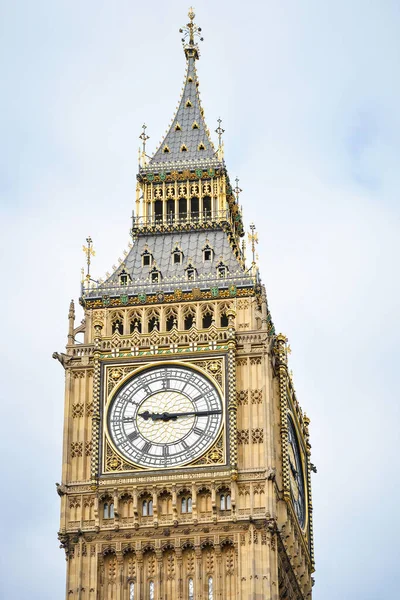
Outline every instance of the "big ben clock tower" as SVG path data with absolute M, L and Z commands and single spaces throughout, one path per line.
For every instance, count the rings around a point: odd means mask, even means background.
M 288 369 L 286 336 L 276 334 L 254 254 L 257 233 L 251 227 L 252 262 L 246 265 L 242 240 L 244 235 L 238 185 L 232 186 L 224 160 L 221 122 L 218 127 L 219 143 L 214 148 L 199 99 L 197 70 L 199 31 L 190 8 L 188 24 L 181 30 L 186 61 L 185 83 L 177 111 L 162 143 L 150 159 L 146 153 L 146 127 L 141 136 L 143 142 L 129 248 L 106 280 L 95 280 L 90 273 L 92 242 L 89 237 L 85 249 L 89 269 L 83 279 L 80 302 L 85 319 L 76 327 L 74 302 L 70 302 L 67 352 L 54 354 L 66 371 L 62 482 L 56 486 L 61 499 L 60 541 L 67 558 L 66 598 L 80 600 L 231 600 L 235 599 L 296 600 L 311 599 L 313 563 L 312 507 L 311 503 L 309 421 L 300 408 Z M 78 332 L 84 335 L 83 343 L 75 342 Z

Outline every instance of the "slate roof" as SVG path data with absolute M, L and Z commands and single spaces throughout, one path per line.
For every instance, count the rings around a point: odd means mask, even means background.
M 231 249 L 227 235 L 222 229 L 185 232 L 177 232 L 157 234 L 139 234 L 125 260 L 106 282 L 97 286 L 84 294 L 85 298 L 98 297 L 104 294 L 139 293 L 155 293 L 159 291 L 172 291 L 177 288 L 190 290 L 195 287 L 203 289 L 216 285 L 221 289 L 234 284 L 238 287 L 248 287 L 254 285 L 254 279 L 249 272 L 244 269 Z M 142 255 L 147 247 L 154 261 L 151 266 L 142 266 Z M 120 274 L 124 267 L 132 280 L 128 286 L 121 286 L 120 281 Z M 221 260 L 228 268 L 227 277 L 222 279 L 218 277 L 217 266 Z M 181 264 L 174 264 L 172 254 L 176 246 L 183 252 L 183 258 Z M 155 265 L 161 273 L 161 280 L 157 283 L 151 283 L 150 272 Z M 213 258 L 212 262 L 203 260 L 203 249 L 208 245 L 213 251 Z M 196 269 L 194 279 L 189 281 L 185 270 L 189 263 Z
M 158 166 L 166 167 L 170 163 L 190 161 L 194 164 L 216 161 L 215 155 L 216 151 L 209 136 L 208 128 L 205 123 L 199 97 L 197 72 L 195 65 L 195 58 L 192 56 L 187 59 L 187 69 L 185 82 L 179 106 L 171 125 L 159 148 L 149 162 L 148 168 Z M 204 144 L 204 150 L 199 150 L 200 144 Z M 183 144 L 188 150 L 181 151 Z M 199 128 L 192 128 L 195 122 Z M 163 152 L 167 146 L 170 152 Z M 181 129 L 175 129 L 178 124 Z

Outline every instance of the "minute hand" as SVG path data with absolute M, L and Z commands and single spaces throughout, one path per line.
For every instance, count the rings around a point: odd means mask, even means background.
M 196 416 L 206 416 L 214 414 L 221 414 L 222 410 L 212 410 L 208 411 L 195 411 L 179 413 L 170 413 L 166 412 L 162 413 L 150 413 L 147 411 L 143 413 L 139 413 L 139 415 L 146 420 L 151 419 L 154 421 L 159 420 L 167 421 L 171 420 L 175 420 L 179 417 Z

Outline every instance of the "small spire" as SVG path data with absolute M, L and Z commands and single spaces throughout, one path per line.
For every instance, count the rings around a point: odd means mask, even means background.
M 179 32 L 184 34 L 183 35 L 182 41 L 185 54 L 187 59 L 191 57 L 198 59 L 199 57 L 199 50 L 198 45 L 195 41 L 195 39 L 202 41 L 204 39 L 200 34 L 202 30 L 194 23 L 195 13 L 193 7 L 189 7 L 188 16 L 190 20 L 185 26 L 179 29 Z
M 87 269 L 86 280 L 89 281 L 90 279 L 90 274 L 91 256 L 95 256 L 95 252 L 93 248 L 93 243 L 91 238 L 90 235 L 87 239 L 86 237 L 87 246 L 83 245 L 82 249 L 86 256 L 87 262 Z
M 251 233 L 248 234 L 248 238 L 251 243 L 252 255 L 252 265 L 254 266 L 256 263 L 255 249 L 255 245 L 258 244 L 258 235 L 255 231 L 255 227 L 254 223 L 251 223 L 250 226 Z
M 139 137 L 142 141 L 142 148 L 143 154 L 145 154 L 146 148 L 146 141 L 151 138 L 146 133 L 147 125 L 145 124 L 143 124 L 142 129 L 143 130 L 140 136 Z
M 222 134 L 226 131 L 221 127 L 222 119 L 220 118 L 218 118 L 217 123 L 218 121 L 218 126 L 216 130 L 215 131 L 218 135 L 219 143 L 219 147 L 221 147 L 222 143 Z
M 236 186 L 233 191 L 235 192 L 237 201 L 239 205 L 239 196 L 242 191 L 243 191 L 239 186 L 239 179 L 240 178 L 236 177 L 235 182 L 236 182 Z

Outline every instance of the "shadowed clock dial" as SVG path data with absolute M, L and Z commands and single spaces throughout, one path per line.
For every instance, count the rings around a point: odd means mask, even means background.
M 203 454 L 215 441 L 221 428 L 223 413 L 221 398 L 216 388 L 209 379 L 191 368 L 174 365 L 170 365 L 151 368 L 141 372 L 125 383 L 113 397 L 108 412 L 108 431 L 115 446 L 126 459 L 147 468 L 169 468 L 189 463 Z
M 294 425 L 290 416 L 288 416 L 288 442 L 289 472 L 291 493 L 293 504 L 301 527 L 304 527 L 305 523 L 305 494 L 303 469 L 300 451 L 297 437 Z

